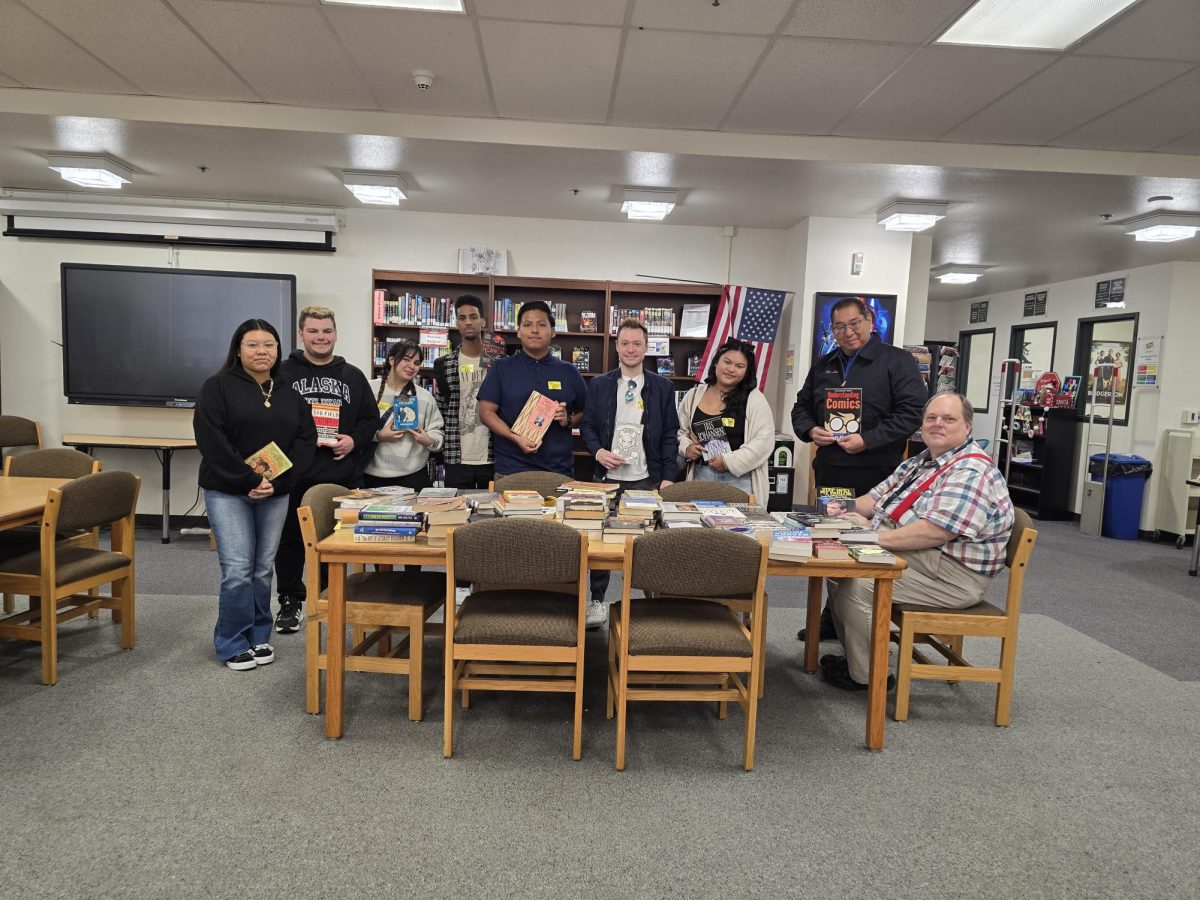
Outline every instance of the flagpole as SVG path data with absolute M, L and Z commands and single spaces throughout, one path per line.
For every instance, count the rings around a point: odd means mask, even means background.
M 635 273 L 635 278 L 642 278 L 653 279 L 710 286 L 724 286 L 720 283 L 716 282 L 679 278 L 676 278 L 668 276 L 648 275 L 640 273 Z

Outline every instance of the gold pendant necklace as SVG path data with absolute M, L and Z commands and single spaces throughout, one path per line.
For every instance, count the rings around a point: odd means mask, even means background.
M 271 406 L 270 399 L 273 392 L 274 383 L 272 378 L 269 382 L 269 386 L 268 390 L 264 391 L 261 383 L 258 385 L 264 399 L 264 407 L 270 408 Z

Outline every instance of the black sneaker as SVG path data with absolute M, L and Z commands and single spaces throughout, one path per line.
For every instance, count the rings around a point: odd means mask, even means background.
M 225 665 L 229 668 L 236 671 L 243 671 L 255 669 L 259 664 L 252 651 L 248 650 L 240 653 L 232 658 L 225 661 Z
M 278 633 L 283 634 L 294 633 L 298 631 L 304 618 L 303 600 L 285 596 L 280 598 L 280 610 L 275 619 L 275 628 Z
M 260 666 L 267 665 L 275 661 L 275 654 L 274 649 L 270 643 L 264 643 L 255 646 L 251 652 L 256 663 Z

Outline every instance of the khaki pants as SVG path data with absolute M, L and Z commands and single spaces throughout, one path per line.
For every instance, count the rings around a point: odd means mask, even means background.
M 965 608 L 980 601 L 991 579 L 967 568 L 945 554 L 938 547 L 923 550 L 895 552 L 909 564 L 899 579 L 894 582 L 893 601 L 939 608 Z M 866 579 L 830 579 L 830 607 L 838 635 L 845 649 L 850 676 L 861 684 L 868 681 L 875 581 Z

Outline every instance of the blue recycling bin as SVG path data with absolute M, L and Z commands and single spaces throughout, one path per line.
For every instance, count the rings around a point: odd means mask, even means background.
M 1139 456 L 1126 454 L 1109 454 L 1107 463 L 1108 481 L 1105 493 L 1101 532 L 1103 536 L 1124 540 L 1137 540 L 1146 483 L 1152 471 L 1151 461 Z M 1089 459 L 1089 474 L 1092 481 L 1102 481 L 1105 454 L 1092 454 Z

